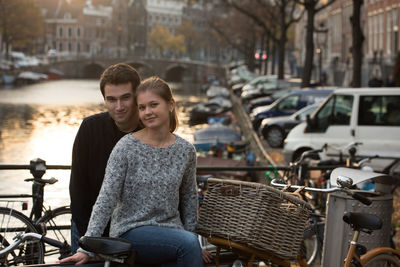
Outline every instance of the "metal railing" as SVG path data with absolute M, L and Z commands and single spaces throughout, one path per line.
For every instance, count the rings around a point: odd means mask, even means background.
M 30 164 L 0 164 L 0 170 L 29 170 L 35 178 L 43 176 L 46 170 L 67 170 L 71 169 L 71 165 L 46 165 L 45 161 L 39 158 L 30 161 Z M 294 168 L 287 166 L 275 166 L 270 165 L 266 166 L 199 166 L 195 169 L 198 171 L 288 171 Z M 331 170 L 339 166 L 308 166 L 307 169 L 310 170 Z

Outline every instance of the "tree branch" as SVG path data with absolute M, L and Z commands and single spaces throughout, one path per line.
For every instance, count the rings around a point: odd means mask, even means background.
M 243 46 L 238 45 L 234 42 L 227 36 L 223 30 L 222 30 L 216 25 L 213 22 L 209 21 L 209 23 L 208 23 L 210 27 L 211 28 L 217 32 L 226 42 L 239 51 L 243 54 L 246 54 L 246 52 Z
M 336 0 L 329 0 L 329 2 L 324 5 L 321 6 L 315 9 L 315 13 L 317 13 L 322 10 L 334 3 Z

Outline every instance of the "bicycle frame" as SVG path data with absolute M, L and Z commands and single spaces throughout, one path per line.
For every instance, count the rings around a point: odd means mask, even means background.
M 352 264 L 353 260 L 355 260 L 363 266 L 370 260 L 378 255 L 385 254 L 390 254 L 397 255 L 400 259 L 400 251 L 389 247 L 380 247 L 372 249 L 368 251 L 363 255 L 359 258 L 355 251 L 356 251 L 357 243 L 360 232 L 355 230 L 352 241 L 350 243 L 349 249 L 345 260 L 344 267 L 349 267 L 353 266 Z
M 375 248 L 369 251 L 361 257 L 360 262 L 363 267 L 367 261 L 376 256 L 384 253 L 396 255 L 400 258 L 400 251 L 389 247 L 378 247 L 380 248 Z

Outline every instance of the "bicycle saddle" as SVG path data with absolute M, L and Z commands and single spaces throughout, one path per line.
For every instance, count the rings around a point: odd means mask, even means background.
M 381 229 L 382 225 L 382 222 L 380 218 L 374 215 L 363 213 L 346 212 L 344 216 L 343 215 L 343 220 L 347 223 L 351 225 L 354 229 L 359 230 L 365 229 L 370 230 L 376 230 Z
M 87 251 L 97 254 L 107 255 L 115 257 L 128 257 L 132 254 L 133 250 L 133 246 L 130 242 L 126 240 L 121 238 L 101 237 L 92 237 L 82 236 L 79 240 L 80 247 Z

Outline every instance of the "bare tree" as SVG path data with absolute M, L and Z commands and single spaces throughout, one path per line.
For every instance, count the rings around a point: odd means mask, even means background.
M 363 3 L 363 0 L 353 0 L 353 14 L 350 19 L 352 26 L 352 36 L 353 42 L 351 47 L 353 60 L 353 75 L 352 82 L 351 86 L 356 88 L 361 86 L 361 71 L 363 56 L 362 48 L 364 40 L 365 39 L 361 28 L 360 21 L 360 15 L 361 7 Z
M 254 70 L 255 66 L 255 62 L 253 54 L 256 46 L 257 36 L 259 36 L 262 32 L 258 26 L 250 19 L 239 12 L 235 10 L 225 10 L 225 14 L 222 18 L 218 15 L 209 18 L 208 23 L 210 28 L 215 32 L 218 37 L 218 40 L 220 44 L 232 47 L 244 56 L 247 64 L 250 70 Z
M 259 26 L 263 29 L 265 34 L 270 37 L 273 41 L 277 43 L 278 49 L 278 79 L 284 79 L 284 68 L 286 44 L 288 40 L 287 36 L 288 30 L 292 24 L 299 21 L 303 13 L 297 14 L 296 16 L 296 1 L 292 0 L 249 0 L 245 1 L 231 0 L 224 0 L 224 2 L 235 8 L 237 10 L 250 18 Z M 254 4 L 255 1 L 258 4 L 259 8 L 249 8 L 249 3 Z M 276 32 L 273 31 L 277 28 Z
M 332 4 L 336 0 L 330 0 L 324 4 L 322 4 L 323 0 L 296 0 L 296 2 L 304 6 L 307 15 L 306 30 L 306 39 L 305 44 L 306 50 L 304 66 L 302 74 L 302 82 L 301 87 L 308 87 L 312 84 L 310 82 L 311 80 L 314 53 L 314 37 L 313 39 L 315 29 L 314 24 L 315 17 L 317 13 Z
M 10 1 L 6 0 L 0 0 L 0 34 L 5 45 L 6 57 L 8 58 L 8 53 L 11 47 L 22 49 L 31 45 L 35 39 L 41 36 L 43 32 L 43 19 L 39 9 L 32 0 L 14 0 Z

